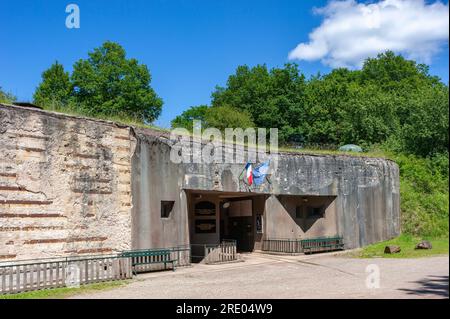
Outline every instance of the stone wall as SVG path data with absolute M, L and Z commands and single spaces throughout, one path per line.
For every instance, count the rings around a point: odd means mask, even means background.
M 38 258 L 85 254 L 109 253 L 130 248 L 131 240 L 131 155 L 134 151 L 135 141 L 130 128 L 103 121 L 97 121 L 41 111 L 41 110 L 0 105 L 0 260 Z

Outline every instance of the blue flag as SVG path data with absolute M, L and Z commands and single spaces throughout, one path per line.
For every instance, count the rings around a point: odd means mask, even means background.
M 263 183 L 266 176 L 269 170 L 270 166 L 270 162 L 269 161 L 261 164 L 253 169 L 253 183 L 256 185 L 260 185 Z

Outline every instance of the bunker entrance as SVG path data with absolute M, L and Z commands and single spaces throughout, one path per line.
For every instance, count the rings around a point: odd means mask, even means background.
M 268 195 L 264 194 L 255 194 L 232 192 L 196 191 L 187 191 L 188 197 L 190 238 L 193 260 L 200 261 L 203 255 L 204 245 L 218 245 L 223 242 L 228 242 L 232 241 L 236 243 L 237 252 L 252 252 L 255 248 L 255 242 L 260 241 L 260 236 L 262 232 L 261 226 L 261 222 L 265 204 Z

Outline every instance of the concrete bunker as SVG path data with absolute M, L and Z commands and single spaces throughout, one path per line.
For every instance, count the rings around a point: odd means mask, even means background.
M 389 160 L 343 155 L 312 155 L 279 153 L 278 170 L 271 176 L 272 182 L 248 189 L 239 179 L 244 163 L 187 163 L 175 164 L 170 161 L 171 141 L 154 135 L 145 130 L 136 130 L 137 146 L 132 160 L 133 200 L 133 248 L 171 247 L 182 244 L 192 245 L 218 244 L 223 240 L 236 240 L 239 252 L 261 250 L 265 239 L 301 239 L 325 236 L 344 236 L 345 248 L 356 248 L 378 241 L 394 237 L 400 232 L 398 166 Z M 159 219 L 160 200 L 174 201 L 173 211 L 170 218 Z M 234 150 L 225 148 L 223 153 Z M 147 195 L 143 198 L 142 193 L 144 189 Z
M 399 167 L 390 160 L 360 156 L 303 154 L 282 152 L 278 154 L 278 167 L 271 177 L 272 182 L 248 189 L 239 179 L 244 163 L 174 163 L 169 159 L 173 143 L 167 133 L 146 129 L 138 129 L 106 121 L 87 119 L 23 107 L 0 105 L 0 260 L 12 260 L 120 252 L 124 250 L 184 246 L 207 243 L 216 243 L 228 239 L 237 240 L 240 251 L 262 250 L 263 240 L 275 238 L 293 239 L 333 235 L 344 236 L 345 248 L 354 248 L 395 237 L 400 233 Z M 205 212 L 195 217 L 195 209 Z M 227 147 L 224 153 L 234 151 Z M 197 205 L 203 201 L 213 203 Z M 213 216 L 207 209 L 216 211 Z

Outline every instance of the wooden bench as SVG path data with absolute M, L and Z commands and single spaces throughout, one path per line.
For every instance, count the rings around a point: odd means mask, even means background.
M 148 249 L 144 250 L 135 250 L 125 251 L 121 253 L 122 258 L 123 257 L 131 258 L 132 266 L 133 270 L 136 275 L 136 266 L 154 264 L 164 264 L 164 269 L 167 269 L 167 264 L 172 264 L 172 270 L 175 271 L 175 263 L 177 260 L 171 258 L 171 251 L 167 249 Z
M 344 250 L 344 245 L 343 238 L 339 236 L 335 236 L 333 237 L 321 237 L 301 240 L 301 244 L 303 253 L 308 254 L 316 252 L 323 252 L 340 250 Z

